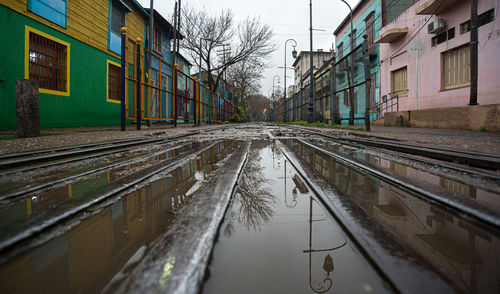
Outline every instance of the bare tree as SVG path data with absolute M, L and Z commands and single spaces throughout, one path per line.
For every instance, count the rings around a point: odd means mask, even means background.
M 248 110 L 247 98 L 252 95 L 256 95 L 260 92 L 261 88 L 260 82 L 263 77 L 263 70 L 267 65 L 261 60 L 250 59 L 235 64 L 229 67 L 227 71 L 227 80 L 232 86 L 234 90 L 237 97 L 239 97 L 240 104 Z
M 262 60 L 267 59 L 276 48 L 275 44 L 272 42 L 273 36 L 272 30 L 270 26 L 265 24 L 261 24 L 259 18 L 249 18 L 237 25 L 234 24 L 234 18 L 231 10 L 222 10 L 218 15 L 210 16 L 205 10 L 197 11 L 192 8 L 185 8 L 182 13 L 185 20 L 182 33 L 184 36 L 181 45 L 184 50 L 188 51 L 192 63 L 196 65 L 201 71 L 207 72 L 210 89 L 214 92 L 219 88 L 219 84 L 229 67 L 245 62 L 248 67 L 252 65 L 263 66 Z M 217 50 L 222 50 L 222 45 L 224 48 L 222 56 L 217 56 Z M 230 50 L 225 49 L 228 45 Z
M 252 95 L 248 97 L 248 105 L 247 114 L 250 120 L 253 121 L 263 121 L 264 119 L 264 109 L 268 108 L 269 106 L 269 101 L 267 97 L 260 95 Z

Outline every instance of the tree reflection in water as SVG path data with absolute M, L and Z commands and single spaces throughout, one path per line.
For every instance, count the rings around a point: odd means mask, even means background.
M 242 226 L 249 230 L 260 231 L 260 226 L 270 222 L 274 214 L 275 208 L 277 204 L 277 198 L 270 192 L 270 187 L 272 180 L 267 179 L 263 172 L 263 167 L 260 163 L 262 159 L 260 151 L 268 146 L 268 141 L 254 141 L 248 155 L 248 158 L 238 184 L 234 199 L 232 201 L 230 212 L 227 223 L 224 229 L 224 234 L 229 240 L 234 232 L 234 228 L 236 220 Z

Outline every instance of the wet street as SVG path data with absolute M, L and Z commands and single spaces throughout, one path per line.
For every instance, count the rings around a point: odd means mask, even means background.
M 498 171 L 472 167 L 447 161 L 360 145 L 358 136 L 350 143 L 327 138 L 293 127 L 255 124 L 251 125 L 217 127 L 174 138 L 159 134 L 152 140 L 126 148 L 121 145 L 114 151 L 88 151 L 84 157 L 79 146 L 77 156 L 59 156 L 55 162 L 41 154 L 28 154 L 34 163 L 23 159 L 24 154 L 0 160 L 6 166 L 0 173 L 0 292 L 6 293 L 358 293 L 500 293 L 500 177 Z M 114 148 L 110 141 L 105 150 Z M 338 139 L 347 140 L 344 134 Z
M 250 156 L 244 168 L 239 185 L 219 232 L 219 236 L 208 271 L 210 276 L 204 285 L 202 293 L 303 293 L 313 292 L 320 293 L 390 293 L 394 290 L 381 273 L 377 272 L 357 248 L 340 226 L 319 202 L 277 147 L 270 141 L 253 141 L 250 152 Z

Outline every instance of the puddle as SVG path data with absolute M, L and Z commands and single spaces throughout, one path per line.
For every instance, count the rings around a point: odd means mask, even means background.
M 389 174 L 409 180 L 423 187 L 444 193 L 448 193 L 466 200 L 474 202 L 478 205 L 499 215 L 500 209 L 500 195 L 492 191 L 476 186 L 465 183 L 454 179 L 441 176 L 418 169 L 412 167 L 401 163 L 386 159 L 376 155 L 368 153 L 356 151 L 355 149 L 338 144 L 321 141 L 314 141 L 315 144 L 331 152 L 348 155 L 382 169 Z
M 157 237 L 166 232 L 177 217 L 180 209 L 187 204 L 206 178 L 210 176 L 210 172 L 217 168 L 217 163 L 231 153 L 239 144 L 230 142 L 222 142 L 199 155 L 196 160 L 189 161 L 162 178 L 124 197 L 117 202 L 105 208 L 58 236 L 38 247 L 24 252 L 12 258 L 0 266 L 0 293 L 112 293 L 120 283 L 145 255 L 149 251 Z
M 395 235 L 398 240 L 415 251 L 429 264 L 465 293 L 498 293 L 500 289 L 499 279 L 500 273 L 500 240 L 498 230 L 475 222 L 450 210 L 416 197 L 372 176 L 359 172 L 346 166 L 332 158 L 297 141 L 283 141 L 301 162 L 305 166 L 314 171 L 316 176 L 332 185 L 346 197 L 342 201 L 353 202 L 375 221 L 381 224 Z M 490 202 L 492 206 L 498 207 L 498 194 L 493 197 L 484 196 L 484 201 Z M 436 183 L 447 183 L 438 179 Z M 478 199 L 479 193 L 475 192 Z
M 68 164 L 66 169 L 61 169 L 56 166 L 45 169 L 43 172 L 37 170 L 0 176 L 0 195 L 5 195 L 13 192 L 60 179 L 87 172 L 107 166 L 136 158 L 139 162 L 139 157 L 153 153 L 158 153 L 157 161 L 161 161 L 163 159 L 170 158 L 169 152 L 162 154 L 161 150 L 174 148 L 171 146 L 162 146 L 149 149 L 135 149 L 131 151 L 108 155 L 102 158 L 84 160 L 83 163 L 78 162 Z M 192 143 L 176 148 L 174 152 L 179 152 L 187 150 L 186 148 L 192 149 L 200 146 L 200 143 Z M 149 163 L 152 158 L 148 158 Z
M 274 145 L 268 141 L 253 141 L 250 153 L 237 189 L 219 232 L 219 239 L 215 246 L 212 259 L 202 293 L 387 293 L 393 290 L 363 256 L 338 225 L 316 200 L 296 172 Z

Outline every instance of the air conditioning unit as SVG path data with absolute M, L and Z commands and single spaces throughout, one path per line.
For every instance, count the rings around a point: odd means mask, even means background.
M 433 23 L 428 24 L 428 34 L 437 34 L 445 30 L 446 28 L 446 24 L 444 19 L 438 18 L 437 19 L 432 22 Z

